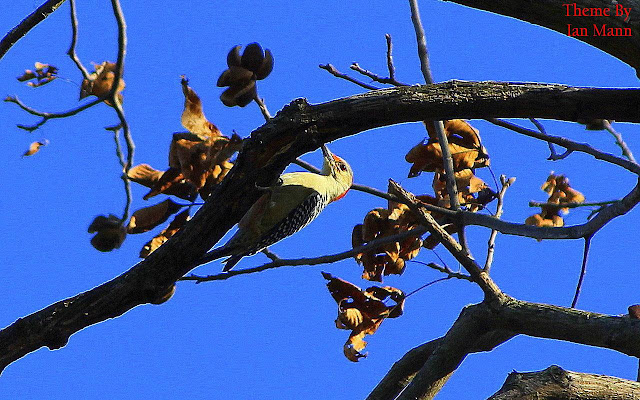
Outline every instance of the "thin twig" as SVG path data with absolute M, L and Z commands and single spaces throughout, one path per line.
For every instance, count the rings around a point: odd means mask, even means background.
M 580 275 L 576 288 L 573 300 L 570 308 L 575 308 L 576 304 L 577 304 L 581 289 L 582 284 L 586 273 L 586 268 L 588 257 L 589 250 L 592 236 L 585 237 L 583 256 Z
M 267 122 L 272 118 L 262 98 L 260 98 L 256 93 L 256 95 L 253 100 L 254 100 L 259 107 L 261 112 L 263 116 Z
M 15 43 L 29 32 L 34 27 L 45 19 L 57 9 L 66 0 L 48 0 L 26 17 L 16 26 L 4 36 L 0 42 L 0 60 Z
M 387 64 L 389 75 L 389 79 L 393 81 L 395 81 L 395 70 L 392 53 L 392 49 L 393 47 L 392 42 L 392 38 L 390 34 L 385 34 L 385 37 L 387 45 Z
M 327 71 L 336 77 L 349 81 L 353 83 L 366 89 L 373 90 L 378 90 L 379 88 L 360 81 L 345 74 L 340 72 L 331 64 L 320 64 L 318 67 Z
M 548 159 L 553 161 L 558 160 L 560 159 L 554 146 L 551 142 L 547 142 L 550 151 L 550 155 Z M 546 135 L 547 133 L 545 128 L 544 127 L 537 119 L 533 118 L 529 118 L 529 119 L 536 127 L 540 132 L 541 133 Z
M 421 261 L 413 260 L 408 260 L 406 261 L 416 263 L 427 266 L 437 271 L 447 274 L 451 278 L 459 279 L 468 281 L 473 282 L 473 279 L 468 275 L 457 272 L 452 271 L 449 267 L 445 266 L 441 266 L 433 262 L 427 263 Z
M 279 260 L 280 258 L 279 256 L 271 251 L 267 248 L 264 249 L 260 251 L 267 256 L 267 257 L 273 261 Z
M 630 149 L 626 143 L 623 139 L 621 134 L 616 131 L 608 120 L 603 120 L 604 126 L 607 131 L 615 138 L 617 144 L 621 149 L 624 156 L 632 162 L 637 163 Z
M 506 128 L 515 132 L 541 140 L 553 143 L 563 147 L 572 152 L 577 151 L 592 155 L 596 159 L 614 164 L 626 169 L 635 174 L 640 175 L 640 165 L 623 158 L 618 157 L 598 150 L 586 143 L 578 143 L 563 137 L 547 135 L 525 128 L 497 118 L 491 118 L 486 120 L 496 125 Z
M 72 33 L 72 38 L 70 46 L 67 52 L 67 54 L 72 60 L 80 71 L 85 79 L 89 80 L 89 73 L 82 63 L 77 55 L 76 51 L 76 47 L 78 34 L 78 24 L 76 12 L 76 7 L 75 0 L 70 0 L 70 10 Z
M 589 207 L 596 206 L 603 206 L 613 204 L 620 200 L 612 200 L 610 201 L 592 202 L 576 203 L 572 202 L 568 203 L 553 203 L 530 201 L 529 204 L 530 207 L 544 207 L 567 208 Z
M 417 215 L 421 224 L 423 224 L 434 237 L 440 241 L 444 246 L 468 272 L 485 294 L 485 298 L 501 301 L 506 297 L 499 288 L 486 272 L 481 269 L 481 268 L 464 248 L 435 220 L 431 214 L 427 212 L 417 200 L 414 195 L 408 192 L 395 182 L 390 179 L 390 189 L 392 193 L 397 195 L 405 200 L 409 206 Z
M 113 131 L 114 135 L 114 139 L 116 147 L 116 154 L 122 169 L 121 179 L 123 180 L 125 192 L 126 200 L 125 206 L 121 220 L 123 223 L 128 220 L 130 214 L 130 210 L 133 199 L 131 188 L 130 180 L 126 174 L 128 164 L 123 154 L 119 136 L 121 128 L 121 125 L 118 125 L 114 127 L 108 127 L 105 129 Z
M 17 96 L 7 96 L 3 101 L 14 103 L 18 105 L 22 109 L 30 114 L 41 117 L 41 120 L 37 123 L 33 125 L 17 125 L 22 129 L 32 131 L 38 128 L 51 119 L 63 118 L 75 115 L 93 106 L 102 102 L 106 97 L 101 97 L 77 107 L 64 112 L 52 113 L 39 111 L 27 106 L 19 100 Z
M 507 179 L 505 175 L 500 175 L 500 181 L 502 186 L 498 194 L 497 201 L 497 205 L 496 212 L 494 216 L 495 218 L 499 219 L 503 213 L 503 209 L 504 197 L 508 188 L 516 181 L 514 177 Z M 495 249 L 495 242 L 498 232 L 498 231 L 494 229 L 491 232 L 488 242 L 488 246 L 487 255 L 483 271 L 489 273 L 492 265 Z
M 355 62 L 351 64 L 350 68 L 355 71 L 363 75 L 368 77 L 374 81 L 379 83 L 392 85 L 397 87 L 402 86 L 409 86 L 408 84 L 398 81 L 394 78 L 388 77 L 383 77 L 363 68 L 359 66 L 359 64 Z
M 426 83 L 430 84 L 434 83 L 433 77 L 431 72 L 425 34 L 420 17 L 419 9 L 417 0 L 409 0 L 411 11 L 411 18 L 413 23 L 416 36 L 419 57 L 421 65 L 421 70 Z
M 371 241 L 366 244 L 344 252 L 312 258 L 288 259 L 277 259 L 261 266 L 245 269 L 233 270 L 223 273 L 206 276 L 191 275 L 180 278 L 179 280 L 191 280 L 197 283 L 216 280 L 225 280 L 233 276 L 253 273 L 284 266 L 300 266 L 324 264 L 333 263 L 345 259 L 353 257 L 360 253 L 374 250 L 385 244 L 401 241 L 409 237 L 422 235 L 426 232 L 426 228 L 422 227 L 418 227 L 401 233 L 376 239 Z

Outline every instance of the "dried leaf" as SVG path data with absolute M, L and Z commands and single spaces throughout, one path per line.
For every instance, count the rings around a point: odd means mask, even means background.
M 163 230 L 151 240 L 145 244 L 139 254 L 140 258 L 145 258 L 163 244 L 171 237 L 177 233 L 184 225 L 189 219 L 189 211 L 188 209 L 176 215 L 173 220 L 168 227 Z
M 32 156 L 38 152 L 42 146 L 46 146 L 49 142 L 46 140 L 42 141 L 38 141 L 31 143 L 28 150 L 23 153 L 22 157 Z
M 88 79 L 84 79 L 81 86 L 80 99 L 93 95 L 100 97 L 107 95 L 111 89 L 115 78 L 116 64 L 106 61 L 93 67 L 96 69 L 90 74 Z M 120 102 L 122 102 L 123 98 L 121 93 L 125 87 L 125 83 L 121 76 L 116 93 Z M 105 102 L 106 104 L 113 106 L 108 98 Z
M 568 178 L 563 175 L 556 175 L 552 172 L 541 187 L 549 196 L 547 204 L 541 207 L 541 212 L 533 215 L 529 217 L 525 220 L 525 224 L 542 227 L 560 227 L 564 225 L 564 219 L 558 214 L 562 213 L 567 214 L 570 210 L 566 207 L 562 207 L 562 203 L 582 203 L 585 199 L 584 195 L 578 191 L 570 187 Z
M 188 80 L 183 76 L 181 81 L 183 93 L 185 97 L 184 108 L 181 118 L 182 126 L 190 132 L 199 136 L 203 139 L 217 137 L 221 136 L 221 133 L 215 125 L 207 120 L 203 112 L 201 100 L 192 88 L 188 86 Z
M 126 237 L 126 230 L 122 224 L 122 221 L 117 217 L 111 214 L 108 216 L 100 215 L 93 220 L 88 229 L 88 233 L 96 233 L 91 240 L 93 247 L 102 252 L 108 252 L 120 247 Z
M 146 164 L 141 164 L 130 169 L 128 175 L 131 180 L 144 186 L 151 188 L 151 191 L 142 198 L 146 200 L 161 193 L 168 195 L 173 195 L 186 200 L 191 201 L 195 199 L 196 195 L 195 187 L 191 183 L 186 181 L 177 168 L 171 168 L 165 172 L 159 171 Z
M 16 78 L 18 81 L 23 82 L 35 79 L 35 82 L 28 82 L 27 85 L 33 87 L 39 87 L 44 85 L 56 79 L 57 78 L 58 68 L 51 65 L 38 62 L 35 62 L 35 70 L 25 70 L 24 74 Z
M 158 204 L 140 209 L 133 213 L 127 227 L 127 232 L 131 234 L 142 233 L 150 230 L 167 220 L 169 216 L 180 210 L 181 206 L 170 199 L 166 199 L 166 200 Z
M 455 171 L 470 168 L 479 168 L 489 166 L 489 157 L 486 149 L 482 146 L 479 133 L 464 120 L 450 120 L 444 122 L 445 133 L 449 142 L 449 150 L 452 155 Z M 424 121 L 430 138 L 426 143 L 424 141 L 412 148 L 405 157 L 406 161 L 413 164 L 409 173 L 409 177 L 414 177 L 420 174 L 421 171 L 427 171 L 432 172 L 438 169 L 443 171 L 442 156 L 442 151 L 437 139 L 434 126 L 433 121 Z
M 326 273 L 322 272 L 323 277 L 328 280 L 327 286 L 332 296 L 338 305 L 338 316 L 336 320 L 336 326 L 340 329 L 348 329 L 353 330 L 344 346 L 344 354 L 350 360 L 355 362 L 366 355 L 361 353 L 365 346 L 364 336 L 374 334 L 384 319 L 397 317 L 401 315 L 405 296 L 403 292 L 398 289 L 390 287 L 371 287 L 363 291 L 355 285 Z M 388 299 L 395 301 L 394 305 L 388 306 L 382 301 Z

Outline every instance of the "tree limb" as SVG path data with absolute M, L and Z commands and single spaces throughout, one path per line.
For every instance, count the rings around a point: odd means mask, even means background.
M 255 130 L 245 142 L 233 168 L 189 223 L 176 235 L 145 259 L 120 276 L 91 290 L 58 302 L 18 320 L 0 332 L 0 370 L 23 356 L 44 346 L 54 349 L 64 346 L 72 334 L 93 324 L 116 317 L 141 304 L 159 303 L 177 280 L 188 272 L 195 261 L 216 244 L 240 219 L 261 194 L 255 186 L 269 186 L 290 162 L 302 154 L 317 149 L 321 144 L 373 128 L 404 122 L 437 119 L 536 116 L 568 120 L 601 118 L 622 121 L 640 121 L 640 91 L 631 89 L 607 89 L 573 88 L 561 85 L 517 84 L 491 82 L 475 83 L 454 81 L 435 85 L 380 90 L 312 106 L 303 100 L 294 101 L 263 126 Z M 633 206 L 626 203 L 622 206 L 609 206 L 591 221 L 615 216 L 617 212 Z
M 48 0 L 26 17 L 16 26 L 4 36 L 0 42 L 0 60 L 15 43 L 29 32 L 34 27 L 45 19 L 64 3 L 65 0 Z
M 554 365 L 542 371 L 523 373 L 514 372 L 509 375 L 501 389 L 489 398 L 489 400 L 526 400 L 530 399 L 543 400 L 635 400 L 640 399 L 640 383 L 628 380 L 607 376 L 574 372 L 565 370 L 558 366 Z

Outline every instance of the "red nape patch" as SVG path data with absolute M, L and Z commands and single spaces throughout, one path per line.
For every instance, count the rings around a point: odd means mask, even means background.
M 332 200 L 335 201 L 342 199 L 345 195 L 346 195 L 349 190 L 348 188 L 346 191 L 334 199 Z

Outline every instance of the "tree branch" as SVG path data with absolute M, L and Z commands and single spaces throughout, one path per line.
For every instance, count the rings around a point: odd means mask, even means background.
M 545 400 L 635 400 L 640 399 L 640 383 L 628 380 L 608 376 L 582 373 L 567 371 L 558 366 L 553 365 L 542 371 L 525 373 L 511 372 L 507 378 L 501 389 L 489 398 L 489 400 L 524 400 L 528 399 Z
M 465 307 L 456 321 L 444 337 L 437 340 L 435 347 L 428 346 L 424 349 L 411 351 L 418 354 L 406 355 L 400 362 L 403 368 L 395 366 L 378 386 L 393 387 L 397 390 L 395 395 L 390 389 L 385 392 L 388 396 L 369 397 L 379 399 L 393 399 L 402 388 L 402 382 L 411 381 L 397 398 L 402 399 L 431 399 L 468 354 L 479 351 L 477 347 L 479 343 L 487 345 L 489 350 L 516 335 L 522 334 L 534 337 L 553 339 L 610 349 L 635 357 L 640 356 L 640 320 L 631 319 L 627 316 L 611 316 L 551 305 L 522 301 L 506 296 L 503 302 L 482 303 Z M 422 360 L 424 363 L 412 381 L 410 374 Z M 390 375 L 401 379 L 391 383 Z M 412 363 L 402 361 L 406 358 L 412 358 Z M 485 337 L 493 340 L 484 341 Z
M 18 320 L 0 332 L 0 370 L 23 356 L 44 346 L 54 349 L 64 346 L 72 334 L 93 324 L 116 317 L 141 304 L 159 302 L 178 279 L 188 273 L 195 261 L 216 244 L 240 219 L 261 194 L 255 186 L 267 186 L 275 180 L 289 163 L 304 153 L 317 149 L 321 144 L 370 129 L 397 123 L 444 118 L 527 117 L 534 115 L 568 120 L 598 118 L 632 122 L 639 119 L 640 91 L 631 89 L 583 89 L 557 85 L 454 82 L 434 85 L 385 89 L 311 106 L 304 100 L 294 101 L 267 123 L 254 131 L 246 141 L 232 170 L 185 227 L 148 257 L 120 276 L 91 290 L 59 302 Z M 601 224 L 633 207 L 640 194 L 637 188 L 620 202 L 606 208 L 587 224 Z
M 65 0 L 49 0 L 44 3 L 25 18 L 16 26 L 4 36 L 0 42 L 0 60 L 7 52 L 15 43 L 29 32 L 34 27 L 45 19 L 63 4 Z

